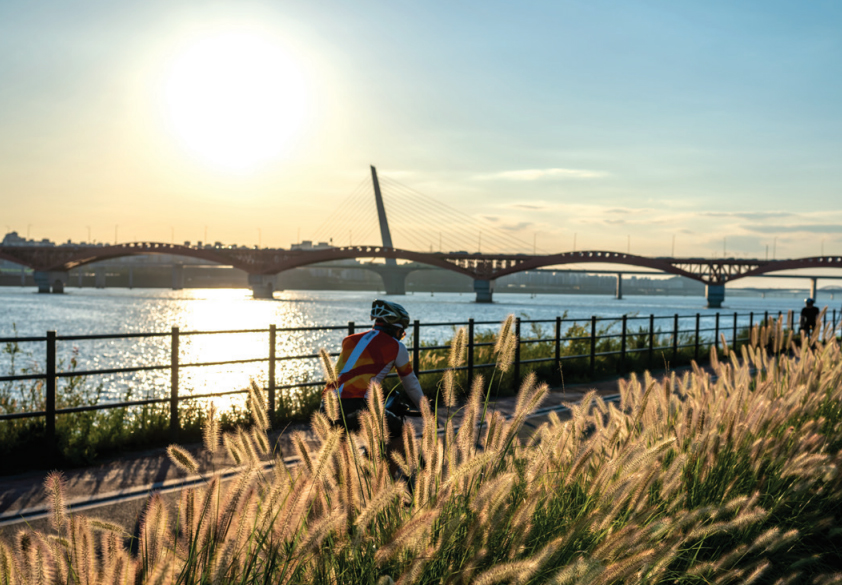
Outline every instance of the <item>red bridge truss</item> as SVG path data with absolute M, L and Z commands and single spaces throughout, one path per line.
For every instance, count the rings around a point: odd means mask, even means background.
M 310 251 L 271 249 L 223 248 L 201 248 L 153 242 L 138 242 L 107 246 L 0 246 L 0 258 L 23 265 L 39 272 L 63 272 L 98 261 L 136 255 L 163 254 L 200 259 L 240 269 L 252 275 L 272 275 L 294 268 L 338 260 L 361 258 L 394 258 L 454 271 L 477 280 L 492 280 L 519 272 L 557 265 L 602 263 L 640 267 L 682 276 L 711 285 L 720 285 L 741 278 L 800 268 L 842 268 L 842 256 L 826 256 L 784 260 L 679 258 L 658 257 L 653 258 L 608 251 L 583 251 L 537 256 L 520 254 L 516 255 L 452 253 L 430 253 L 375 246 L 352 246 Z

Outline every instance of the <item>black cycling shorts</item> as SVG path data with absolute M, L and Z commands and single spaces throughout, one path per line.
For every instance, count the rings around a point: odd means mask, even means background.
M 348 398 L 340 400 L 342 409 L 339 419 L 333 422 L 334 426 L 343 427 L 347 424 L 347 429 L 351 432 L 358 432 L 360 428 L 359 413 L 367 409 L 367 401 L 363 398 Z M 403 425 L 403 420 L 389 410 L 385 410 L 386 423 L 390 436 L 390 441 L 395 441 L 401 437 Z M 324 402 L 322 402 L 320 410 L 324 413 L 325 411 Z M 344 423 L 343 420 L 343 412 L 344 414 Z

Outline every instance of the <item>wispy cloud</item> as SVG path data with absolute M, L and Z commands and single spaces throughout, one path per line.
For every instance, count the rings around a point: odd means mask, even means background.
M 534 210 L 544 210 L 549 208 L 545 205 L 529 204 L 525 204 L 521 203 L 519 204 L 512 204 L 508 206 L 511 208 L 517 209 Z
M 482 180 L 500 180 L 523 181 L 532 181 L 555 178 L 558 179 L 591 179 L 600 178 L 606 176 L 605 172 L 583 169 L 551 168 L 544 169 L 534 169 L 514 170 L 482 175 L 478 175 L 475 179 Z
M 786 224 L 782 225 L 768 224 L 753 224 L 742 226 L 747 230 L 760 233 L 772 234 L 779 233 L 796 233 L 800 232 L 804 233 L 827 234 L 838 234 L 842 233 L 842 225 L 838 224 Z
M 781 211 L 773 211 L 743 212 L 737 211 L 733 212 L 727 211 L 705 211 L 698 214 L 702 216 L 717 218 L 735 218 L 753 220 L 760 220 L 774 218 L 795 217 L 797 214 L 791 212 Z
M 505 223 L 499 226 L 499 228 L 504 230 L 511 231 L 518 231 L 523 230 L 528 228 L 532 228 L 536 225 L 532 222 L 526 221 L 514 223 Z

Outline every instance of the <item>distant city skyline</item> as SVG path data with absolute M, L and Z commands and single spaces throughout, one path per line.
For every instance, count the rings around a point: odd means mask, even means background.
M 37 239 L 113 242 L 118 241 L 206 241 L 282 247 L 314 237 L 327 216 L 367 178 L 369 164 L 376 164 L 381 175 L 442 201 L 465 214 L 546 251 L 604 249 L 647 255 L 766 257 L 796 257 L 842 253 L 842 110 L 842 5 L 787 2 L 707 3 L 630 2 L 613 4 L 586 2 L 481 3 L 289 2 L 91 2 L 47 0 L 37 5 L 0 4 L 0 189 L 4 230 Z M 418 248 L 395 230 L 396 246 Z

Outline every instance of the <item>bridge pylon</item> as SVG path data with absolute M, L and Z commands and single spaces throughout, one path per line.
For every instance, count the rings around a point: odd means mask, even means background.
M 385 293 L 388 295 L 406 295 L 405 281 L 407 272 L 399 270 L 396 259 L 392 258 L 385 258 L 385 264 L 386 268 L 378 271 L 383 281 Z M 385 208 L 376 169 L 372 164 L 371 167 L 371 173 L 382 243 L 385 248 L 394 248 L 393 244 Z

